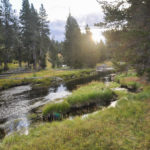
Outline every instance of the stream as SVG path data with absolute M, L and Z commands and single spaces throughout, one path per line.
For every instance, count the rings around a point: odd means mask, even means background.
M 50 102 L 60 102 L 66 97 L 70 95 L 72 90 L 76 88 L 78 85 L 90 82 L 93 80 L 100 80 L 100 76 L 99 78 L 95 77 L 97 78 L 90 78 L 90 80 L 86 80 L 81 82 L 76 82 L 78 83 L 73 82 L 72 84 L 70 83 L 66 85 L 62 83 L 54 87 L 51 87 L 47 89 L 39 89 L 33 90 L 31 86 L 29 85 L 20 86 L 8 89 L 0 92 L 0 129 L 4 130 L 6 135 L 9 135 L 14 132 L 20 132 L 23 134 L 28 135 L 28 129 L 31 124 L 32 124 L 33 120 L 28 116 L 34 113 L 32 112 L 37 108 L 46 104 Z M 107 76 L 105 79 L 105 84 L 109 84 Z
M 30 85 L 22 86 L 15 87 L 4 91 L 0 92 L 0 128 L 2 128 L 4 129 L 6 134 L 8 135 L 15 131 L 20 131 L 20 129 L 22 133 L 27 135 L 28 133 L 28 127 L 30 126 L 31 122 L 31 121 L 28 116 L 34 109 L 44 105 L 45 104 L 58 99 L 64 98 L 72 93 L 67 89 L 67 87 L 62 84 L 61 84 L 57 87 L 52 87 L 46 90 L 42 90 L 42 89 L 37 91 L 33 90 L 32 89 Z

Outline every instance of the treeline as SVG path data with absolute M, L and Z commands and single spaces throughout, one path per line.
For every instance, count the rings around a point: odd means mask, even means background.
M 32 4 L 30 5 L 28 0 L 23 0 L 22 4 L 22 8 L 20 12 L 20 16 L 17 16 L 14 10 L 13 11 L 10 3 L 9 0 L 2 0 L 0 3 L 0 64 L 4 63 L 4 70 L 8 70 L 8 63 L 12 61 L 13 60 L 17 60 L 19 63 L 21 68 L 21 63 L 24 62 L 22 61 L 27 62 L 29 68 L 32 64 L 34 69 L 37 69 L 37 66 L 42 69 L 46 67 L 46 55 L 49 48 L 50 42 L 49 33 L 50 35 L 49 27 L 49 23 L 47 20 L 47 14 L 42 4 L 39 11 L 39 14 Z
M 53 68 L 60 67 L 64 64 L 71 67 L 71 68 L 75 68 L 94 67 L 97 63 L 106 59 L 105 51 L 106 47 L 102 41 L 96 44 L 92 39 L 92 34 L 88 25 L 87 25 L 85 29 L 86 33 L 82 33 L 76 19 L 69 14 L 68 19 L 67 17 L 65 36 L 65 41 L 60 43 L 50 38 L 50 33 L 48 17 L 43 5 L 41 4 L 40 10 L 38 11 L 35 9 L 33 4 L 30 4 L 28 0 L 22 0 L 22 8 L 20 11 L 19 17 L 16 13 L 12 8 L 11 4 L 10 4 L 9 0 L 1 0 L 0 3 L 0 66 L 4 66 L 4 70 L 8 70 L 8 63 L 10 63 L 14 60 L 18 62 L 20 67 L 22 67 L 22 62 L 26 63 L 28 68 L 32 68 L 36 70 L 39 69 L 45 69 L 47 60 L 51 62 Z
M 142 74 L 146 72 L 150 72 L 150 18 L 150 1 L 148 0 L 131 0 L 115 1 L 114 3 L 104 0 L 99 1 L 104 11 L 105 15 L 105 21 L 98 24 L 96 25 L 101 26 L 108 28 L 108 31 L 104 33 L 105 36 L 107 40 L 106 44 L 107 46 L 107 50 L 109 50 L 110 58 L 117 62 L 121 62 L 120 61 L 124 62 L 129 66 L 127 67 L 131 66 L 133 67 L 137 70 L 139 74 Z
M 62 53 L 64 57 L 64 61 L 67 65 L 72 67 L 73 68 L 80 68 L 89 67 L 93 67 L 99 62 L 101 62 L 105 60 L 106 58 L 105 50 L 105 46 L 103 42 L 102 41 L 99 43 L 95 43 L 92 38 L 92 34 L 88 25 L 85 28 L 85 33 L 81 33 L 81 30 L 75 18 L 69 14 L 68 18 L 67 19 L 65 30 L 65 40 L 63 46 L 63 51 Z

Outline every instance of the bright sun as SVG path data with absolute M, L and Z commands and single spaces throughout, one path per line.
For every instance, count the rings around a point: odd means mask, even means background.
M 103 36 L 101 31 L 97 29 L 91 29 L 92 35 L 92 37 L 93 41 L 97 43 L 101 41 L 102 39 L 104 41 L 105 40 L 104 36 Z
M 92 38 L 94 42 L 99 42 L 100 40 L 100 36 L 98 34 L 94 34 L 93 33 Z

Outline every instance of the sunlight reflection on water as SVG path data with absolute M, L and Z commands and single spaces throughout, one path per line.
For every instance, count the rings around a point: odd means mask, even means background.
M 4 129 L 7 134 L 8 135 L 14 132 L 15 131 L 22 131 L 19 133 L 23 134 L 28 135 L 29 131 L 28 130 L 29 125 L 30 127 L 31 121 L 28 117 L 28 116 L 30 113 L 30 111 L 49 102 L 54 101 L 58 99 L 61 99 L 61 102 L 63 98 L 71 94 L 71 92 L 69 92 L 65 86 L 65 85 L 62 84 L 56 88 L 50 88 L 46 96 L 39 96 L 32 98 L 32 93 L 31 95 L 30 91 L 32 91 L 30 86 L 29 85 L 25 86 L 21 86 L 12 88 L 1 92 L 0 95 L 0 118 L 1 120 L 6 119 L 6 121 L 4 121 L 4 124 L 0 124 L 1 127 L 2 125 Z M 33 94 L 36 95 L 37 90 Z

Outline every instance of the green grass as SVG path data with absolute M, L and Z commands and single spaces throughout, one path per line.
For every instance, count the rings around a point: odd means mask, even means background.
M 61 114 L 66 113 L 70 110 L 70 106 L 68 102 L 64 101 L 65 102 L 52 104 L 45 105 L 44 109 L 43 110 L 43 115 L 45 116 L 49 113 L 54 113 L 52 112 L 59 113 L 63 113 Z
M 137 73 L 133 71 L 130 71 L 126 73 L 121 73 L 116 76 L 115 77 L 115 82 L 120 82 L 120 78 L 121 79 L 125 77 L 137 77 Z
M 17 86 L 30 83 L 32 81 L 30 81 L 26 79 L 19 80 L 5 79 L 0 79 L 0 90 L 8 89 L 9 88 L 15 86 Z
M 63 77 L 67 76 L 71 75 L 69 76 L 77 75 L 81 76 L 81 73 L 89 75 L 88 74 L 94 70 L 92 69 L 88 69 L 72 70 L 61 70 L 49 69 L 47 70 L 43 70 L 38 72 L 24 73 L 15 75 L 15 74 L 9 77 L 11 79 L 17 78 L 21 79 L 25 78 L 40 77 L 46 78 L 49 77 L 57 76 L 61 76 Z
M 73 91 L 72 95 L 67 98 L 68 103 L 72 105 L 73 106 L 77 105 L 78 106 L 88 104 L 93 102 L 97 102 L 97 103 L 101 102 L 102 103 L 106 103 L 106 102 L 111 100 L 112 99 L 114 95 L 113 96 L 113 91 L 108 88 L 106 88 L 106 87 L 103 83 L 99 82 L 93 82 L 85 86 L 81 86 L 81 87 L 74 91 Z
M 72 71 L 62 70 L 55 70 L 49 69 L 51 70 L 45 70 L 41 71 L 34 73 L 36 72 L 30 73 L 26 73 L 15 75 L 11 75 L 13 76 L 8 77 L 8 79 L 0 79 L 0 89 L 7 89 L 11 87 L 18 86 L 16 85 L 31 84 L 39 84 L 36 86 L 50 86 L 53 79 L 53 77 L 60 77 L 64 79 L 65 81 L 70 79 L 74 79 L 77 78 L 90 76 L 90 73 L 94 71 L 91 69 L 71 70 Z M 33 87 L 35 87 L 34 85 Z M 34 78 L 35 77 L 37 78 Z
M 108 84 L 108 88 L 119 88 L 121 85 L 119 83 L 115 82 L 111 82 Z
M 125 91 L 114 91 L 118 96 L 119 100 L 115 108 L 108 108 L 103 110 L 99 110 L 98 113 L 89 115 L 88 118 L 81 119 L 81 117 L 77 117 L 72 120 L 67 119 L 61 122 L 46 123 L 37 125 L 30 128 L 29 136 L 24 135 L 14 134 L 5 138 L 0 145 L 0 150 L 149 150 L 150 148 L 150 100 L 150 84 L 144 85 L 143 83 L 143 90 L 139 93 L 129 93 Z M 94 90 L 103 89 L 105 87 L 103 83 L 92 82 L 92 83 L 82 87 L 73 92 L 81 92 L 84 88 L 87 92 L 86 94 L 90 93 L 92 87 L 96 89 Z M 107 88 L 113 88 L 121 86 L 115 83 L 111 83 Z M 63 111 L 64 107 L 62 107 L 63 105 L 70 106 L 67 104 L 58 104 L 57 109 Z M 54 105 L 53 106 L 53 110 L 56 109 Z M 66 107 L 66 111 L 70 107 Z M 89 86 L 90 88 L 86 87 Z
M 79 108 L 83 106 L 86 106 L 93 103 L 99 104 L 103 106 L 107 105 L 113 99 L 115 95 L 115 91 L 114 93 L 110 88 L 111 87 L 118 87 L 119 85 L 116 83 L 112 83 L 108 86 L 111 86 L 109 87 L 107 87 L 104 83 L 100 82 L 98 82 L 94 81 L 86 85 L 79 87 L 77 90 L 73 91 L 72 95 L 68 96 L 65 100 L 66 101 L 58 104 L 52 103 L 45 105 L 45 107 L 43 109 L 43 115 L 45 116 L 50 113 L 55 112 L 60 112 L 65 114 L 67 112 L 73 107 L 77 107 Z
M 8 63 L 8 66 L 9 70 L 13 70 L 19 68 L 19 64 L 18 61 L 13 61 L 12 63 Z M 3 63 L 1 67 L 0 65 L 0 70 L 3 70 L 4 66 L 4 65 Z M 27 64 L 23 62 L 22 65 L 22 67 L 25 67 Z
M 133 97 L 126 95 L 129 99 L 123 98 L 118 103 L 116 108 L 109 108 L 92 115 L 85 119 L 81 119 L 80 117 L 77 117 L 73 120 L 65 120 L 60 123 L 60 122 L 49 123 L 37 125 L 36 127 L 30 129 L 30 132 L 28 136 L 15 134 L 7 137 L 2 141 L 1 148 L 3 150 L 149 150 L 150 148 L 150 116 L 149 118 L 150 112 L 150 95 L 145 98 L 140 100 L 139 94 L 134 94 L 138 97 L 133 99 Z M 144 91 L 145 93 L 150 93 L 150 91 Z
M 115 81 L 121 84 L 121 86 L 126 87 L 129 89 L 137 90 L 141 88 L 142 88 L 142 86 L 140 82 L 140 79 L 135 72 L 131 72 L 127 73 L 124 73 L 120 74 L 115 77 Z

